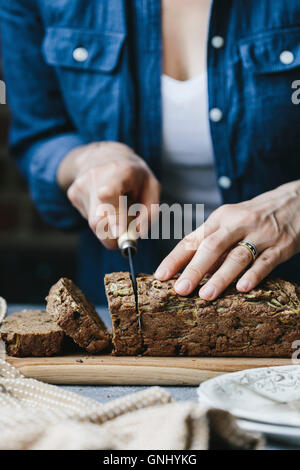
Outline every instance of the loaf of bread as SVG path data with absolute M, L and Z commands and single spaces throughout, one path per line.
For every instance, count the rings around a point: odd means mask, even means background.
M 0 339 L 3 340 L 6 346 L 6 351 L 8 355 L 21 357 L 32 356 L 51 356 L 59 354 L 62 347 L 64 336 L 64 332 L 54 321 L 52 316 L 45 311 L 33 310 L 23 310 L 23 311 L 15 313 L 6 318 L 3 322 L 0 329 Z
M 51 287 L 47 300 L 47 312 L 53 315 L 56 322 L 68 336 L 72 338 L 78 345 L 87 351 L 92 354 L 100 353 L 110 345 L 110 336 L 106 327 L 98 315 L 94 307 L 72 281 L 66 278 L 61 278 L 56 284 Z
M 165 282 L 156 281 L 151 275 L 137 275 L 138 295 L 138 311 L 141 318 L 142 332 L 138 331 L 137 315 L 133 305 L 134 299 L 132 287 L 126 282 L 126 299 L 130 299 L 130 315 L 133 320 L 127 322 L 122 307 L 122 301 L 124 294 L 124 278 L 128 279 L 128 273 L 114 273 L 106 276 L 106 289 L 109 306 L 113 319 L 113 341 L 116 355 L 120 354 L 119 344 L 122 343 L 121 355 L 142 354 L 152 356 L 226 356 L 263 357 L 291 357 L 294 350 L 291 344 L 296 340 L 300 340 L 300 288 L 289 282 L 279 279 L 267 279 L 249 293 L 239 293 L 233 284 L 215 301 L 205 301 L 198 296 L 198 288 L 193 295 L 185 297 L 179 296 L 173 288 L 176 278 Z M 140 334 L 142 338 L 136 349 L 132 349 L 130 338 L 138 338 Z

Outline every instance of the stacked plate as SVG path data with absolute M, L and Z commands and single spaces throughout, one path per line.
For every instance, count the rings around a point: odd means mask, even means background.
M 225 374 L 202 383 L 198 390 L 199 401 L 213 407 L 229 411 L 239 419 L 238 423 L 244 430 L 263 433 L 269 437 L 296 445 L 300 445 L 300 365 L 295 365 L 287 366 L 252 369 L 229 374 Z
M 7 313 L 7 304 L 4 298 L 0 297 L 0 323 L 2 322 L 5 317 Z

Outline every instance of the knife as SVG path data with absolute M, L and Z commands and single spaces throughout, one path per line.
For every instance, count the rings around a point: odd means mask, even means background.
M 134 267 L 133 262 L 133 258 L 137 252 L 137 241 L 132 234 L 130 234 L 128 230 L 119 237 L 118 241 L 118 245 L 121 252 L 124 257 L 128 259 L 129 263 L 129 269 L 131 276 L 134 293 L 136 306 L 136 312 L 138 320 L 138 326 L 141 331 L 141 319 L 138 310 L 138 302 L 137 285 Z

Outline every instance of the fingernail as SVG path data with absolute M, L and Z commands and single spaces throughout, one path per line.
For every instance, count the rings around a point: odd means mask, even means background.
M 192 289 L 191 281 L 190 281 L 187 279 L 184 279 L 177 281 L 174 286 L 175 289 L 178 294 L 183 295 L 190 293 L 190 292 Z
M 160 280 L 163 280 L 167 279 L 168 275 L 168 270 L 164 268 L 158 268 L 155 273 L 155 277 Z
M 237 286 L 236 286 L 238 290 L 245 291 L 249 290 L 250 286 L 250 284 L 248 280 L 244 279 L 245 280 L 240 280 L 237 284 Z
M 209 300 L 215 297 L 216 292 L 216 288 L 213 286 L 209 284 L 202 287 L 199 293 L 200 297 L 206 300 Z

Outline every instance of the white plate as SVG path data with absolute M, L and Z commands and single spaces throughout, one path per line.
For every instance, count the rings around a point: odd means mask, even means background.
M 300 427 L 300 365 L 292 365 L 290 366 L 270 367 L 253 369 L 222 375 L 202 383 L 198 389 L 198 393 L 199 401 L 213 407 L 223 409 L 229 411 L 237 417 L 247 420 L 276 425 Z
M 0 322 L 1 324 L 7 313 L 7 304 L 5 299 L 1 297 L 0 298 Z

